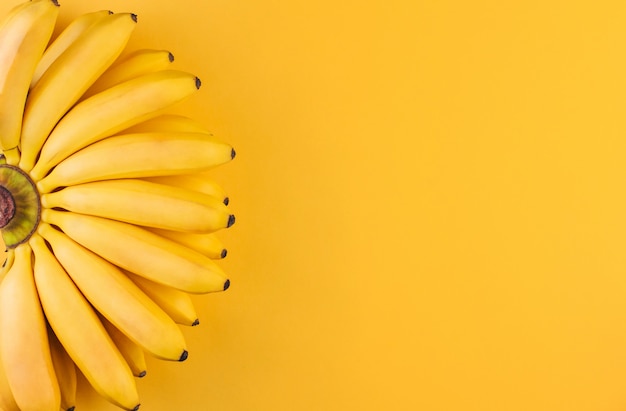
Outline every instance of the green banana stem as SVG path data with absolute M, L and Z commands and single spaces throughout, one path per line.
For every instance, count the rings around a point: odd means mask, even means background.
M 4 242 L 8 248 L 14 248 L 27 241 L 36 229 L 39 223 L 41 211 L 40 198 L 36 185 L 26 173 L 17 167 L 7 164 L 0 164 L 0 229 Z

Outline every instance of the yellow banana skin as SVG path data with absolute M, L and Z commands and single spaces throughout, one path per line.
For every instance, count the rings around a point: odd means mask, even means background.
M 123 131 L 124 134 L 129 134 L 151 132 L 195 132 L 211 134 L 210 130 L 194 119 L 182 115 L 170 114 L 163 114 L 135 125 Z
M 136 25 L 136 15 L 127 13 L 109 15 L 93 24 L 52 63 L 29 93 L 24 110 L 24 115 L 20 148 L 21 150 L 20 168 L 26 171 L 31 169 L 44 142 L 56 124 L 96 79 L 108 68 L 124 49 Z
M 0 147 L 4 152 L 9 164 L 15 165 L 19 160 L 19 153 L 17 149 L 20 139 L 24 109 L 31 78 L 36 66 L 44 51 L 52 34 L 58 14 L 58 3 L 48 0 L 38 0 L 21 4 L 13 9 L 0 27 Z
M 106 319 L 104 316 L 100 315 L 100 318 L 105 328 L 131 369 L 132 372 L 135 377 L 142 378 L 147 374 L 147 367 L 144 352 L 142 348 Z
M 161 111 L 187 98 L 199 89 L 200 83 L 196 76 L 185 72 L 173 70 L 165 70 L 138 77 L 112 87 L 81 102 L 71 109 L 54 129 L 43 146 L 40 157 L 30 173 L 34 179 L 40 179 L 54 166 L 71 154 L 82 148 L 140 122 L 155 116 Z M 92 113 L 99 113 L 95 117 Z
M 60 390 L 52 362 L 45 316 L 40 303 L 31 265 L 32 251 L 28 243 L 17 246 L 14 264 L 0 285 L 0 354 L 11 390 L 20 409 L 24 411 L 58 411 L 60 407 Z
M 78 243 L 119 267 L 153 281 L 191 293 L 200 294 L 226 290 L 231 283 L 219 266 L 209 258 L 195 251 L 136 226 L 107 219 L 73 213 L 44 209 L 42 217 L 45 222 L 60 227 L 62 231 Z M 124 243 L 124 247 L 118 246 Z
M 0 357 L 0 410 L 5 411 L 20 411 L 18 406 L 16 403 L 7 378 L 4 366 L 1 360 L 1 355 Z
M 74 363 L 67 353 L 62 345 L 50 327 L 48 327 L 48 331 L 50 346 L 52 360 L 59 384 L 61 397 L 61 407 L 62 411 L 74 410 L 76 403 L 76 396 L 77 382 L 76 369 Z
M 107 10 L 102 10 L 81 15 L 72 21 L 54 40 L 46 49 L 43 55 L 37 64 L 31 80 L 30 88 L 34 87 L 44 73 L 56 59 L 90 27 L 97 21 L 113 13 Z
M 154 282 L 140 276 L 125 271 L 126 275 L 154 301 L 178 324 L 189 326 L 195 326 L 199 324 L 199 320 L 191 298 L 187 293 L 165 285 Z
M 93 182 L 67 187 L 61 190 L 46 194 L 41 197 L 42 205 L 47 208 L 61 208 L 69 211 L 112 219 L 138 225 L 198 233 L 209 233 L 231 226 L 235 218 L 222 202 L 211 196 L 176 187 L 135 179 L 120 179 Z
M 144 180 L 189 189 L 212 196 L 218 199 L 227 206 L 229 203 L 229 198 L 225 191 L 218 183 L 205 173 L 196 173 L 196 174 L 150 177 L 143 178 Z
M 187 357 L 186 343 L 180 329 L 157 304 L 152 301 L 128 278 L 115 266 L 77 243 L 64 234 L 53 229 L 46 229 L 41 233 L 50 242 L 55 255 L 65 270 L 86 298 L 96 310 L 134 341 L 157 358 L 183 362 Z
M 235 152 L 232 146 L 201 133 L 145 133 L 114 136 L 95 143 L 77 152 L 57 165 L 48 175 L 36 184 L 41 193 L 48 193 L 56 188 L 101 180 L 125 178 L 135 178 L 179 174 L 187 174 L 202 170 L 206 170 L 228 162 L 234 158 Z
M 115 63 L 97 79 L 95 83 L 89 88 L 82 98 L 85 99 L 109 88 L 129 80 L 151 73 L 168 69 L 174 61 L 174 56 L 169 50 L 139 49 L 126 56 L 120 61 Z
M 152 232 L 159 235 L 174 241 L 189 248 L 199 252 L 212 259 L 221 259 L 225 258 L 227 254 L 227 250 L 214 233 L 202 234 L 198 234 L 186 232 L 167 230 L 156 228 L 147 228 Z
M 50 325 L 71 358 L 97 392 L 112 403 L 127 410 L 138 410 L 139 400 L 133 375 L 128 365 L 102 325 L 96 313 L 54 256 L 40 234 L 34 234 L 29 241 L 35 253 L 34 275 L 40 294 L 41 302 Z M 45 235 L 52 233 L 54 238 L 55 229 L 45 224 L 41 224 L 38 232 Z

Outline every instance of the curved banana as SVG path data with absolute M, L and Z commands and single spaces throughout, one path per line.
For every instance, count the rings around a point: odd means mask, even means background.
M 148 227 L 147 229 L 152 232 L 166 238 L 174 241 L 182 245 L 199 252 L 212 259 L 222 259 L 226 257 L 228 251 L 214 233 L 200 234 L 185 232 L 168 230 Z
M 74 411 L 76 404 L 77 378 L 75 365 L 58 339 L 50 327 L 48 327 L 48 333 L 52 360 L 59 384 L 61 397 L 61 407 L 62 411 Z
M 124 269 L 149 279 L 187 292 L 199 294 L 226 290 L 231 283 L 217 264 L 204 255 L 136 226 L 108 219 L 67 212 L 44 209 L 41 217 L 47 223 L 58 226 L 66 234 L 78 243 L 116 265 Z
M 35 254 L 34 274 L 42 305 L 50 325 L 71 358 L 97 392 L 112 403 L 127 410 L 137 410 L 140 406 L 134 378 L 128 365 L 105 330 L 96 313 L 54 256 L 40 235 L 35 233 L 29 241 Z M 57 231 L 45 224 L 41 224 L 38 229 L 43 232 Z
M 120 179 L 99 181 L 67 187 L 61 190 L 42 195 L 41 200 L 43 206 L 47 208 L 61 208 L 69 211 L 112 219 L 138 225 L 198 233 L 207 233 L 230 227 L 236 221 L 229 209 L 220 201 L 210 196 L 182 188 L 135 179 Z
M 95 80 L 108 68 L 124 49 L 136 24 L 136 15 L 128 13 L 108 15 L 93 24 L 52 63 L 29 93 L 24 110 L 24 115 L 20 148 L 22 154 L 19 165 L 23 170 L 30 171 L 44 142 L 57 123 Z
M 20 139 L 24 109 L 31 79 L 36 66 L 44 51 L 52 34 L 58 14 L 58 3 L 54 0 L 38 0 L 24 3 L 15 7 L 9 14 L 0 27 L 0 146 L 10 164 L 15 165 L 19 160 L 18 146 Z
M 186 343 L 180 329 L 166 313 L 143 293 L 137 286 L 114 265 L 75 242 L 66 235 L 48 226 L 44 226 L 40 234 L 50 242 L 56 257 L 85 297 L 94 307 L 101 314 L 134 341 L 157 358 L 178 361 L 184 361 L 187 357 Z
M 200 170 L 208 169 L 227 162 L 234 158 L 236 152 L 230 145 L 200 133 L 174 133 L 169 134 L 149 133 L 115 136 L 95 143 L 77 152 L 57 165 L 48 175 L 36 184 L 43 194 L 60 187 L 101 180 L 124 178 L 134 178 L 176 174 L 187 174 Z
M 170 114 L 164 114 L 142 122 L 123 130 L 123 134 L 130 134 L 150 132 L 195 132 L 211 134 L 209 129 L 194 119 L 182 115 Z
M 142 378 L 147 374 L 147 367 L 143 348 L 133 341 L 104 317 L 100 314 L 100 318 L 105 328 L 127 362 L 135 377 Z
M 212 196 L 219 199 L 223 204 L 228 205 L 229 203 L 229 198 L 225 191 L 215 180 L 205 173 L 195 173 L 197 174 L 174 175 L 151 177 L 145 177 L 144 180 L 189 189 Z
M 190 326 L 195 326 L 199 324 L 198 317 L 189 294 L 166 285 L 160 284 L 129 272 L 125 271 L 126 275 L 156 303 L 178 324 Z
M 0 410 L 5 411 L 21 411 L 16 403 L 11 390 L 2 361 L 0 355 Z
M 60 390 L 52 362 L 48 338 L 46 322 L 33 276 L 31 261 L 32 251 L 28 243 L 23 243 L 15 249 L 15 262 L 0 285 L 0 353 L 10 388 L 20 409 L 24 411 L 58 411 L 60 407 Z
M 30 83 L 30 88 L 34 87 L 43 74 L 58 57 L 72 44 L 91 26 L 97 21 L 113 12 L 106 10 L 99 11 L 83 14 L 71 21 L 46 49 L 43 54 L 36 67 Z
M 157 115 L 160 111 L 187 98 L 199 89 L 201 83 L 194 75 L 181 71 L 165 70 L 132 79 L 108 89 L 85 100 L 73 107 L 54 129 L 41 149 L 41 154 L 36 165 L 29 173 L 36 180 L 41 178 L 57 163 L 76 151 L 106 137 L 110 136 L 132 125 Z
M 122 58 L 120 61 L 115 63 L 97 79 L 95 83 L 85 92 L 81 99 L 83 100 L 114 86 L 124 82 L 141 76 L 147 74 L 168 69 L 174 60 L 174 56 L 169 50 L 139 49 Z

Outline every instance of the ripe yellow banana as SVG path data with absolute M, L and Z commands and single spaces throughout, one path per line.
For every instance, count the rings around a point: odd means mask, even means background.
M 73 411 L 76 405 L 77 378 L 75 365 L 58 339 L 50 327 L 48 327 L 48 333 L 52 360 L 59 384 L 61 397 L 61 407 L 62 411 Z
M 198 234 L 186 232 L 168 230 L 156 228 L 147 228 L 152 232 L 159 235 L 174 241 L 189 248 L 199 252 L 212 259 L 222 259 L 226 257 L 228 251 L 214 233 L 202 234 Z
M 34 275 L 42 305 L 50 325 L 71 358 L 95 390 L 102 396 L 112 403 L 127 410 L 138 410 L 139 401 L 134 378 L 128 365 L 104 328 L 96 313 L 58 261 L 40 235 L 34 234 L 29 241 L 35 254 Z M 54 228 L 44 224 L 39 227 L 40 232 L 57 232 Z
M 142 379 L 146 374 L 147 367 L 144 352 L 141 346 L 133 341 L 103 316 L 100 314 L 100 318 L 105 328 L 127 362 L 134 376 Z
M 139 49 L 122 58 L 121 61 L 115 63 L 97 79 L 95 83 L 88 89 L 82 97 L 83 100 L 109 88 L 129 80 L 151 73 L 168 69 L 174 61 L 174 55 L 170 52 L 166 50 L 146 49 Z
M 114 265 L 75 242 L 66 235 L 48 226 L 44 226 L 40 233 L 50 243 L 56 257 L 79 289 L 96 310 L 134 341 L 157 358 L 178 361 L 184 361 L 187 357 L 186 343 L 180 329 L 166 313 L 143 293 L 137 286 Z
M 199 320 L 191 298 L 189 294 L 166 285 L 160 284 L 129 272 L 125 270 L 125 274 L 156 303 L 178 324 L 190 326 L 194 326 L 199 324 Z
M 20 167 L 27 172 L 31 169 L 44 142 L 57 123 L 96 79 L 108 68 L 124 49 L 137 21 L 135 14 L 123 13 L 108 15 L 93 24 L 52 63 L 29 93 L 24 110 L 24 115 L 20 147 L 21 151 Z
M 230 227 L 234 221 L 234 217 L 226 206 L 220 201 L 210 196 L 182 188 L 135 179 L 118 179 L 92 182 L 68 187 L 61 190 L 46 194 L 41 197 L 42 205 L 47 208 L 60 208 L 74 212 L 108 218 L 133 224 L 190 232 L 207 233 Z
M 41 154 L 36 165 L 30 172 L 34 179 L 40 179 L 60 161 L 81 148 L 118 132 L 136 123 L 157 115 L 162 110 L 187 98 L 199 89 L 201 83 L 195 76 L 185 72 L 170 70 L 165 70 L 135 78 L 108 89 L 81 102 L 69 111 L 54 129 L 41 149 Z
M 9 14 L 0 27 L 0 147 L 3 151 L 9 163 L 15 165 L 19 160 L 19 154 L 18 149 L 21 133 L 24 108 L 31 79 L 36 66 L 44 51 L 52 34 L 58 13 L 58 3 L 54 0 L 38 0 L 17 5 Z
M 163 114 L 161 115 L 137 124 L 123 131 L 124 134 L 129 134 L 151 132 L 195 132 L 211 134 L 209 129 L 194 119 L 185 116 L 173 114 Z
M 102 10 L 81 15 L 72 21 L 63 30 L 46 49 L 43 55 L 37 65 L 31 80 L 30 88 L 33 88 L 43 74 L 58 57 L 72 44 L 91 26 L 97 21 L 113 12 L 106 10 Z
M 18 406 L 16 403 L 8 381 L 3 363 L 0 355 L 0 410 L 5 411 L 20 411 Z
M 132 178 L 179 174 L 187 174 L 211 168 L 229 162 L 235 155 L 234 149 L 228 144 L 201 133 L 148 133 L 115 136 L 95 143 L 77 152 L 57 165 L 47 176 L 38 182 L 37 186 L 43 194 L 60 187 L 107 179 Z
M 189 189 L 212 196 L 218 199 L 226 205 L 229 205 L 229 198 L 224 190 L 212 177 L 205 173 L 197 173 L 195 174 L 162 176 L 152 177 L 145 177 L 144 180 Z
M 187 292 L 199 294 L 226 290 L 231 283 L 217 264 L 207 257 L 170 240 L 164 238 L 139 227 L 113 220 L 67 212 L 44 209 L 41 217 L 47 223 L 58 226 L 68 236 L 78 243 L 116 265 L 131 272 L 149 279 Z
M 0 285 L 0 353 L 10 387 L 16 402 L 22 411 L 58 411 L 60 407 L 60 390 L 52 362 L 46 322 L 33 276 L 31 261 L 32 251 L 27 242 L 16 247 L 15 262 Z

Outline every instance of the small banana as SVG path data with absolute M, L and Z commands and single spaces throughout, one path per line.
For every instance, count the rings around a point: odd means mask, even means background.
M 139 400 L 134 378 L 128 365 L 104 328 L 96 313 L 50 250 L 40 234 L 34 234 L 29 241 L 35 254 L 34 275 L 43 308 L 51 327 L 66 351 L 94 389 L 103 397 L 112 403 L 127 410 L 139 410 Z M 43 223 L 38 231 L 44 234 L 57 230 Z
M 134 341 L 157 358 L 178 361 L 184 361 L 187 357 L 186 343 L 180 329 L 168 315 L 155 303 L 146 296 L 138 287 L 115 266 L 77 243 L 64 234 L 48 226 L 44 226 L 41 232 L 44 238 L 50 242 L 55 255 L 65 270 L 85 297 L 97 311 Z
M 44 209 L 41 217 L 47 223 L 58 226 L 68 236 L 78 243 L 119 267 L 146 278 L 188 292 L 198 294 L 221 291 L 229 288 L 230 282 L 219 266 L 209 258 L 186 247 L 136 226 L 108 219 L 52 210 Z
M 85 92 L 81 99 L 85 99 L 121 83 L 141 76 L 147 74 L 168 69 L 174 60 L 174 56 L 169 50 L 143 49 L 139 49 L 122 58 L 121 61 L 115 63 L 97 79 L 95 83 Z
M 30 88 L 34 87 L 44 73 L 56 59 L 76 41 L 81 37 L 83 33 L 97 21 L 113 12 L 104 10 L 84 14 L 79 16 L 68 24 L 63 30 L 46 49 L 43 55 L 37 65 L 31 80 Z
M 57 123 L 96 79 L 108 68 L 124 49 L 136 25 L 137 17 L 133 13 L 110 14 L 93 24 L 52 63 L 29 93 L 25 106 L 20 147 L 22 155 L 19 164 L 23 170 L 28 171 L 32 168 L 44 142 Z
M 201 133 L 148 133 L 115 136 L 95 143 L 77 152 L 57 165 L 50 173 L 36 184 L 42 193 L 47 193 L 59 187 L 79 184 L 94 181 L 110 179 L 147 177 L 178 174 L 186 174 L 208 169 L 228 162 L 235 157 L 235 150 L 228 144 Z
M 138 225 L 198 233 L 207 233 L 230 227 L 235 220 L 229 209 L 220 201 L 211 196 L 182 188 L 135 179 L 115 179 L 88 183 L 71 186 L 41 196 L 42 205 L 47 208 L 61 208 L 69 211 L 112 219 Z
M 0 354 L 11 390 L 20 409 L 24 411 L 58 411 L 60 407 L 60 391 L 58 381 L 52 363 L 46 322 L 33 276 L 31 261 L 32 251 L 28 243 L 23 243 L 16 248 L 15 262 L 0 285 Z
M 132 125 L 157 115 L 162 110 L 187 98 L 199 89 L 200 83 L 196 76 L 181 71 L 165 70 L 135 78 L 110 88 L 83 101 L 70 110 L 54 129 L 43 146 L 41 153 L 36 165 L 30 172 L 34 179 L 40 179 L 60 161 L 83 147 L 116 133 Z
M 50 327 L 48 327 L 48 333 L 52 360 L 59 384 L 61 397 L 61 407 L 62 411 L 74 411 L 76 402 L 77 378 L 75 364 L 69 356 L 64 348 Z
M 156 303 L 178 324 L 190 326 L 194 326 L 199 324 L 199 320 L 197 314 L 190 296 L 186 293 L 166 285 L 160 284 L 129 272 L 125 270 L 125 274 Z
M 39 0 L 23 3 L 15 7 L 1 24 L 0 29 L 0 147 L 3 151 L 9 164 L 15 165 L 19 160 L 19 154 L 18 149 L 21 133 L 24 108 L 31 79 L 36 66 L 44 51 L 52 34 L 58 14 L 58 3 L 54 0 Z
M 122 355 L 127 362 L 134 376 L 142 379 L 147 373 L 147 367 L 144 352 L 141 346 L 133 341 L 103 316 L 100 314 L 100 318 L 105 328 Z

